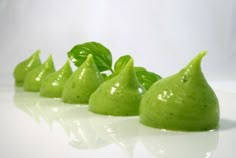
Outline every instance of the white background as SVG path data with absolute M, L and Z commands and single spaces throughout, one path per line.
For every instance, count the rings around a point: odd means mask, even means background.
M 190 0 L 122 0 L 42 0 L 38 1 L 34 0 L 0 0 L 0 72 L 12 73 L 15 65 L 30 55 L 37 49 L 42 49 L 42 60 L 45 60 L 49 54 L 53 54 L 57 68 L 63 64 L 66 58 L 66 53 L 76 44 L 91 41 L 97 41 L 102 43 L 112 51 L 114 61 L 121 55 L 129 54 L 134 57 L 136 65 L 141 65 L 165 77 L 177 72 L 185 65 L 201 50 L 208 50 L 208 54 L 205 58 L 203 64 L 205 74 L 209 80 L 232 80 L 236 78 L 235 72 L 236 62 L 236 1 L 232 0 L 200 0 L 196 1 Z
M 121 0 L 0 0 L 0 110 L 0 157 L 9 158 L 21 157 L 26 158 L 40 158 L 55 157 L 59 158 L 70 157 L 118 157 L 136 158 L 153 157 L 181 158 L 185 157 L 198 158 L 234 158 L 236 154 L 235 148 L 236 144 L 236 112 L 235 108 L 236 86 L 235 82 L 236 78 L 235 68 L 236 64 L 236 1 L 232 0 Z M 47 99 L 39 97 L 38 93 L 29 93 L 14 87 L 14 80 L 11 75 L 16 64 L 28 57 L 37 49 L 42 49 L 42 60 L 46 59 L 49 54 L 53 54 L 57 69 L 65 62 L 67 52 L 75 45 L 89 41 L 97 41 L 102 43 L 112 51 L 114 60 L 124 54 L 132 55 L 136 64 L 143 66 L 165 77 L 177 72 L 184 66 L 201 50 L 208 50 L 208 54 L 203 61 L 203 71 L 215 90 L 220 102 L 221 112 L 220 129 L 213 132 L 195 132 L 191 133 L 165 132 L 140 125 L 138 117 L 129 117 L 117 118 L 98 115 L 88 112 L 87 107 L 64 104 L 59 100 Z

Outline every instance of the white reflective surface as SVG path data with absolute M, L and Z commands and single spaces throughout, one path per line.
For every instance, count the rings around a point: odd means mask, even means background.
M 0 145 L 0 158 L 50 158 L 55 157 L 59 158 L 68 157 L 72 158 L 76 157 L 101 157 L 106 158 L 115 157 L 140 158 L 144 157 L 173 158 L 206 158 L 210 157 L 215 158 L 220 158 L 225 157 L 230 158 L 234 158 L 236 154 L 235 148 L 236 144 L 236 109 L 235 107 L 236 87 L 234 82 L 229 87 L 229 83 L 217 83 L 213 84 L 219 98 L 221 110 L 220 130 L 208 132 L 183 132 L 165 131 L 147 127 L 139 123 L 139 117 L 117 117 L 105 116 L 94 114 L 88 111 L 86 105 L 77 106 L 63 103 L 58 99 L 51 99 L 39 97 L 39 93 L 33 93 L 25 92 L 20 88 L 15 88 L 13 84 L 13 80 L 10 76 L 5 77 L 1 74 L 0 87 Z

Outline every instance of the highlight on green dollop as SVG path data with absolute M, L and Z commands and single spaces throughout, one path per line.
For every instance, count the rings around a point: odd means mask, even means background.
M 52 73 L 47 76 L 46 77 L 42 82 L 42 84 L 40 90 L 40 96 L 55 98 L 61 98 L 63 89 L 65 84 L 65 83 L 71 75 L 72 74 L 72 70 L 68 59 L 65 64 L 62 67 L 62 68 L 57 71 Z
M 219 109 L 219 105 L 217 97 L 212 89 L 207 82 L 202 72 L 201 67 L 201 62 L 202 58 L 206 55 L 206 51 L 202 51 L 185 67 L 178 73 L 174 75 L 162 79 L 158 81 L 153 85 L 150 88 L 145 94 L 141 102 L 140 109 L 140 122 L 148 126 L 164 129 L 186 131 L 202 131 L 214 129 L 218 128 L 220 110 Z
M 63 102 L 74 104 L 84 104 L 88 103 L 90 96 L 100 85 L 103 81 L 104 80 L 102 76 L 94 62 L 94 60 L 92 54 L 89 54 L 84 62 L 71 76 L 66 82 L 64 88 L 62 95 L 62 98 Z
M 20 87 L 23 86 L 25 79 L 26 75 L 32 70 L 40 65 L 41 65 L 40 54 L 40 50 L 38 50 L 35 52 L 29 57 L 20 63 L 16 65 L 15 70 L 14 68 L 14 73 L 13 73 L 15 80 L 15 85 Z
M 133 59 L 130 59 L 123 69 L 122 69 L 118 75 L 104 82 L 91 96 L 89 102 L 89 110 L 96 113 L 101 114 L 107 115 L 124 116 L 129 116 L 138 115 L 139 113 L 139 107 L 141 99 L 145 91 L 145 90 L 138 81 L 136 75 L 135 75 Z
M 25 91 L 38 92 L 40 91 L 41 84 L 43 79 L 48 75 L 53 72 L 55 72 L 55 69 L 53 60 L 51 54 L 46 61 L 41 65 L 37 67 L 28 73 L 25 79 L 24 85 L 24 89 Z

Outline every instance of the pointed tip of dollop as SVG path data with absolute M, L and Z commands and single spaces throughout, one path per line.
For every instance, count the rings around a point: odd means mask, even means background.
M 96 67 L 97 70 L 97 68 L 96 64 L 93 58 L 93 55 L 92 54 L 88 54 L 84 62 L 79 66 L 77 70 L 81 69 L 85 67 L 88 67 L 86 68 L 91 67 L 89 68 L 93 67 Z
M 65 65 L 71 66 L 70 65 L 70 61 L 71 60 L 67 59 L 64 64 Z
M 93 55 L 92 54 L 88 54 L 87 58 L 93 58 Z
M 197 54 L 199 55 L 195 56 L 201 59 L 208 53 L 207 50 L 203 50 L 199 53 Z
M 129 61 L 128 62 L 125 67 L 134 67 L 134 61 L 132 57 L 131 57 Z
M 88 55 L 85 61 L 83 62 L 88 63 L 94 63 L 93 55 L 92 54 L 88 54 Z
M 133 58 L 130 58 L 128 62 L 125 66 L 121 71 L 120 74 L 127 73 L 135 72 L 134 71 L 134 62 Z
M 47 59 L 46 62 L 53 62 L 53 59 L 52 54 L 50 54 Z
M 86 61 L 93 61 L 93 55 L 92 54 L 88 54 Z
M 71 60 L 67 59 L 62 68 L 68 68 L 72 70 L 71 68 L 70 61 Z
M 54 67 L 54 63 L 52 55 L 50 54 L 46 60 L 43 64 L 46 65 L 50 65 Z
M 204 50 L 202 51 L 195 56 L 184 69 L 183 69 L 179 72 L 189 73 L 189 71 L 190 69 L 191 73 L 202 74 L 201 67 L 201 62 L 203 58 L 207 53 L 207 52 L 208 51 Z
M 39 50 L 38 48 L 35 52 L 35 54 L 40 54 L 41 52 L 40 48 Z
M 208 51 L 204 50 L 202 51 L 195 56 L 190 63 L 190 64 L 195 65 L 200 65 L 203 58 L 207 53 L 207 52 Z
M 58 71 L 65 73 L 66 72 L 68 74 L 72 74 L 72 72 L 73 72 L 70 64 L 70 60 L 68 59 L 67 59 L 64 64 Z
M 37 50 L 33 53 L 32 57 L 35 56 L 33 57 L 38 56 L 41 54 L 41 50 L 37 49 L 39 50 Z

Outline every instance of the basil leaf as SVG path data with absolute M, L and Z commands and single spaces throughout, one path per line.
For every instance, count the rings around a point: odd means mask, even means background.
M 114 66 L 114 72 L 106 77 L 105 80 L 108 80 L 118 75 L 120 72 L 125 66 L 131 58 L 131 56 L 129 55 L 124 55 L 120 57 L 119 58 L 116 62 Z
M 135 69 L 136 73 L 136 75 L 140 84 L 147 90 L 157 81 L 161 79 L 162 78 L 158 75 L 152 72 L 147 71 L 145 70 Z
M 88 54 L 92 54 L 96 65 L 98 68 L 100 72 L 108 70 L 112 71 L 112 56 L 110 50 L 101 44 L 96 42 L 86 42 L 88 43 L 79 44 L 73 47 L 67 54 L 68 56 L 74 64 L 78 67 L 85 61 L 88 55 Z
M 129 55 L 123 55 L 125 56 L 121 56 L 116 62 L 114 66 L 114 72 L 115 74 L 119 74 L 119 73 L 125 66 L 131 58 L 131 56 Z

